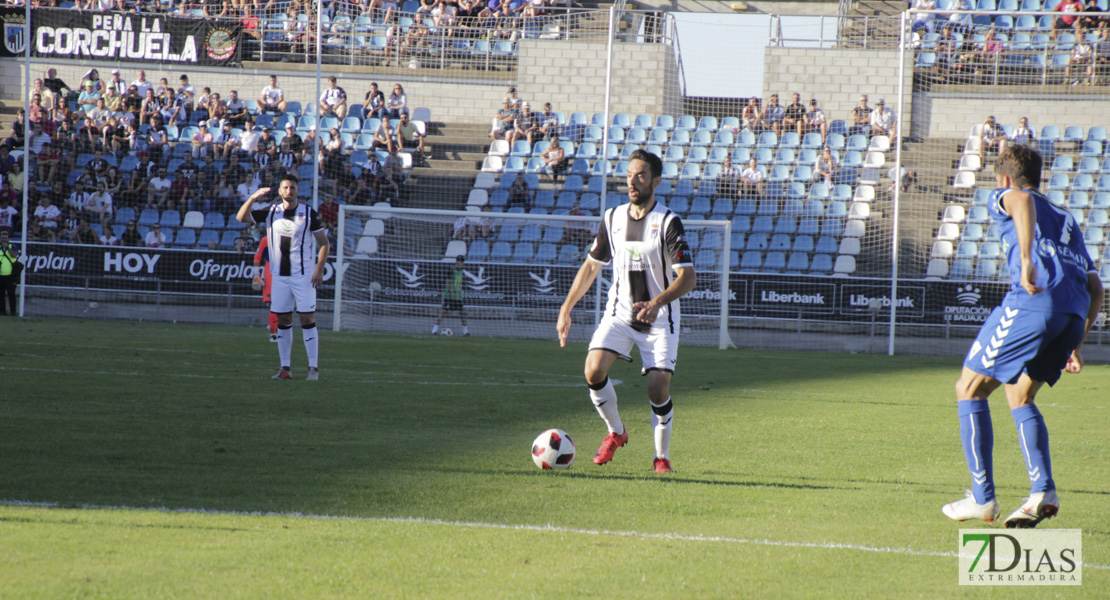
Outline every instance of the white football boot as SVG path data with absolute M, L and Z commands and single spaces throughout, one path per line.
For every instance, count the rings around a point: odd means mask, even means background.
M 980 519 L 987 523 L 993 523 L 1000 513 L 1000 507 L 996 499 L 984 504 L 977 504 L 972 492 L 967 490 L 963 499 L 944 505 L 941 510 L 946 516 L 954 520 L 961 522 L 973 519 Z
M 1042 521 L 1056 516 L 1059 509 L 1059 498 L 1054 490 L 1031 494 L 1023 505 L 1006 519 L 1004 523 L 1006 528 L 1034 528 Z

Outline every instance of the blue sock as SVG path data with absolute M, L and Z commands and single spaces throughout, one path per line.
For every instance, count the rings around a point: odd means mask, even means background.
M 1031 493 L 1044 492 L 1055 489 L 1055 484 L 1052 478 L 1048 431 L 1043 418 L 1035 403 L 1014 409 L 1011 413 L 1018 431 L 1019 441 L 1031 483 Z
M 988 401 L 984 400 L 962 400 L 957 402 L 960 425 L 960 433 L 966 462 L 972 477 L 972 491 L 977 504 L 986 504 L 995 498 L 992 455 L 993 447 L 993 428 Z

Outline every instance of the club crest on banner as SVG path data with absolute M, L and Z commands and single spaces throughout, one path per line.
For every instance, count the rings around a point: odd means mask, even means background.
M 27 39 L 25 23 L 22 16 L 9 16 L 9 20 L 4 23 L 4 42 L 6 50 L 14 55 L 20 55 L 25 52 Z

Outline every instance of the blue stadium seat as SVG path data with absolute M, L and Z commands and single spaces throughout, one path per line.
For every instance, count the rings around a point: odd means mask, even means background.
M 826 274 L 832 271 L 833 265 L 831 255 L 826 253 L 819 254 L 815 254 L 810 264 L 810 274 Z

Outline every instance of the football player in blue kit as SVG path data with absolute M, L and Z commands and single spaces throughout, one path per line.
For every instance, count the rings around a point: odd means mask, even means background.
M 973 519 L 994 522 L 1000 511 L 994 488 L 992 466 L 993 430 L 987 397 L 1003 384 L 1031 485 L 1029 499 L 1004 521 L 1006 528 L 1031 528 L 1058 513 L 1059 501 L 1051 470 L 1048 434 L 1044 419 L 1033 400 L 1043 384 L 1053 385 L 1064 370 L 1078 374 L 1084 365 L 1079 351 L 1103 301 L 1103 287 L 1085 247 L 1082 233 L 1073 215 L 1051 204 L 1039 190 L 1042 158 L 1036 150 L 1016 143 L 1000 153 L 995 169 L 998 188 L 989 196 L 988 209 L 999 230 L 1010 273 L 1011 289 L 983 325 L 964 362 L 962 373 L 956 385 L 957 403 L 963 449 L 972 478 L 972 488 L 964 499 L 943 506 L 942 513 L 958 522 Z

